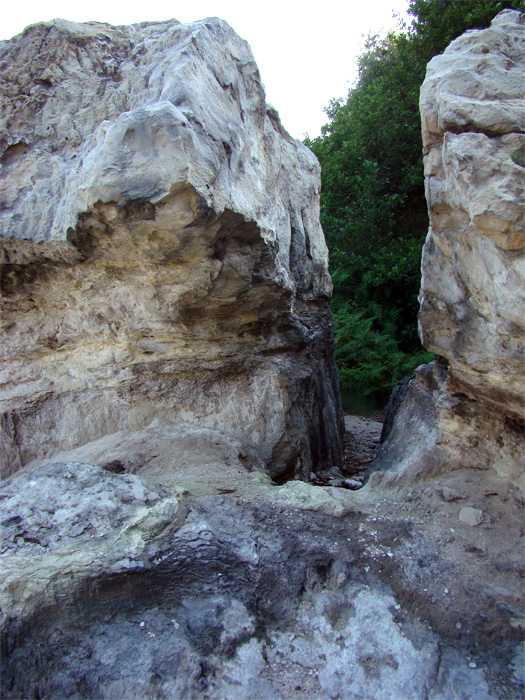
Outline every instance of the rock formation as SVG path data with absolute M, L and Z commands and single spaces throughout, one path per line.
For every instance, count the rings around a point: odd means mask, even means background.
M 276 476 L 307 475 L 314 469 L 340 464 L 342 426 L 329 306 L 331 284 L 327 269 L 327 251 L 319 221 L 319 165 L 310 151 L 286 133 L 275 110 L 266 104 L 263 86 L 249 46 L 222 20 L 209 19 L 186 26 L 175 21 L 119 27 L 95 23 L 81 25 L 61 20 L 31 26 L 21 35 L 0 45 L 2 87 L 0 212 L 1 242 L 1 465 L 4 476 L 30 462 L 119 431 L 142 429 L 156 419 L 215 429 L 241 440 Z
M 525 15 L 510 10 L 500 13 L 486 30 L 467 32 L 429 62 L 420 102 L 423 131 L 426 193 L 431 225 L 423 251 L 419 325 L 423 345 L 439 357 L 433 364 L 419 369 L 397 414 L 388 441 L 383 445 L 375 467 L 389 469 L 389 478 L 416 477 L 465 467 L 492 469 L 523 489 L 523 425 L 525 418 L 524 311 L 525 293 L 523 261 L 525 234 L 524 218 L 525 114 Z
M 474 339 L 483 334 L 479 319 L 491 304 L 511 308 L 510 295 L 472 293 L 457 307 L 437 294 L 449 294 L 455 280 L 466 289 L 474 270 L 468 255 L 495 247 L 481 230 L 456 230 L 452 222 L 467 220 L 443 191 L 425 251 L 423 330 L 446 358 L 420 371 L 401 402 L 382 452 L 396 476 L 427 476 L 434 466 L 440 477 L 401 484 L 375 477 L 357 491 L 337 487 L 336 468 L 315 478 L 327 487 L 285 477 L 336 463 L 340 448 L 337 391 L 333 372 L 325 249 L 318 223 L 318 171 L 315 159 L 283 130 L 274 111 L 265 106 L 257 71 L 247 47 L 222 21 L 206 20 L 187 27 L 173 22 L 122 28 L 54 22 L 32 28 L 1 47 L 10 138 L 2 159 L 3 293 L 3 453 L 6 471 L 24 467 L 1 483 L 0 586 L 2 699 L 21 700 L 29 697 L 116 700 L 447 700 L 461 698 L 520 700 L 524 696 L 523 507 L 510 476 L 516 447 L 515 387 L 485 402 L 484 391 L 507 363 L 497 354 L 482 374 L 456 325 L 450 350 L 438 310 L 447 310 L 451 327 L 462 308 Z M 494 37 L 487 59 L 499 65 L 498 41 L 510 43 L 518 25 L 513 14 L 503 14 L 491 29 L 461 38 L 479 59 L 479 36 Z M 497 449 L 491 435 L 500 421 L 499 461 L 479 479 L 479 469 Z M 496 248 L 510 275 L 516 249 Z M 443 456 L 456 468 L 462 439 L 464 468 L 443 474 Z M 483 137 L 504 150 L 516 135 Z M 440 293 L 432 259 L 449 282 Z M 514 387 L 517 366 L 510 362 L 505 387 Z M 426 157 L 441 158 L 437 139 Z M 497 328 L 512 326 L 500 309 Z

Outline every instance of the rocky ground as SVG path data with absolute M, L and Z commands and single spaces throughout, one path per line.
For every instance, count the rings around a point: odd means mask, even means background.
M 345 415 L 345 426 L 343 471 L 345 475 L 354 476 L 361 480 L 366 471 L 375 458 L 379 444 L 383 424 L 379 414 L 371 417 L 352 415 Z
M 523 698 L 524 679 L 523 634 L 523 509 L 515 491 L 494 475 L 468 470 L 407 487 L 385 484 L 378 473 L 361 489 L 314 485 L 296 480 L 277 486 L 237 443 L 211 430 L 182 429 L 158 424 L 139 434 L 116 434 L 56 458 L 67 466 L 35 465 L 2 486 L 4 521 L 1 552 L 4 574 L 3 696 L 7 698 L 207 699 L 250 700 L 301 698 L 424 700 Z M 347 416 L 347 428 L 355 440 L 348 451 L 343 479 L 359 479 L 377 444 L 380 422 Z
M 379 447 L 382 428 L 382 422 L 379 415 L 372 417 L 346 414 L 344 418 L 345 425 L 343 463 L 341 469 L 333 468 L 323 473 L 311 475 L 310 483 L 320 486 L 330 486 L 354 490 L 361 489 L 368 475 L 368 471 L 377 453 Z

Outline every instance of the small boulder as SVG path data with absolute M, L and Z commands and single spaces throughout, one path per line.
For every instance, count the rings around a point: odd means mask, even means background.
M 459 520 L 468 525 L 472 527 L 476 526 L 483 522 L 483 511 L 479 509 L 468 506 L 462 508 L 459 512 Z

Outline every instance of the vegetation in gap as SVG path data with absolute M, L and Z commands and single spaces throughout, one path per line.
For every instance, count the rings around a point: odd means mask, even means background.
M 342 389 L 383 403 L 396 382 L 432 356 L 421 347 L 417 333 L 417 316 L 421 249 L 428 227 L 423 175 L 422 147 L 418 106 L 419 92 L 428 61 L 468 29 L 487 27 L 496 14 L 506 8 L 525 10 L 525 0 L 501 2 L 494 0 L 410 0 L 409 7 L 412 23 L 385 37 L 370 36 L 359 59 L 359 78 L 345 98 L 332 100 L 326 111 L 329 120 L 318 138 L 304 140 L 318 157 L 322 167 L 321 219 L 330 252 L 330 264 L 334 285 L 333 307 L 337 348 L 336 353 Z

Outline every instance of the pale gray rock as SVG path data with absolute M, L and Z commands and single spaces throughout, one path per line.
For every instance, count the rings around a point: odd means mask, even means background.
M 448 502 L 452 502 L 460 500 L 467 498 L 467 493 L 447 486 L 435 485 L 435 491 L 444 501 Z
M 286 133 L 275 110 L 266 106 L 264 90 L 250 48 L 224 21 L 213 18 L 187 25 L 173 21 L 118 27 L 97 23 L 79 24 L 58 20 L 28 27 L 23 34 L 0 45 L 1 114 L 0 227 L 3 342 L 0 355 L 1 473 L 8 474 L 35 459 L 49 457 L 118 431 L 144 428 L 157 418 L 220 430 L 245 443 L 277 475 L 304 474 L 340 463 L 342 422 L 328 302 L 331 292 L 326 246 L 319 221 L 320 169 L 314 154 Z
M 449 360 L 449 380 L 456 388 L 474 399 L 521 420 L 525 419 L 523 350 L 525 289 L 523 266 L 525 187 L 525 89 L 523 81 L 525 66 L 525 16 L 515 11 L 505 11 L 496 17 L 488 29 L 466 33 L 430 62 L 421 92 L 421 108 L 425 154 L 425 179 L 430 218 L 430 229 L 423 253 L 419 322 L 424 347 Z
M 58 452 L 52 459 L 36 460 L 28 464 L 24 471 L 55 462 L 86 462 L 118 474 L 134 474 L 167 488 L 173 488 L 195 496 L 226 494 L 252 502 L 268 502 L 301 510 L 305 509 L 327 513 L 338 516 L 354 509 L 341 489 L 319 489 L 301 480 L 290 480 L 279 486 L 272 480 L 264 463 L 240 441 L 218 431 L 186 425 L 155 421 L 147 429 L 109 434 L 73 450 Z
M 523 18 L 518 11 L 504 10 L 494 18 L 489 28 L 482 30 L 470 30 L 452 42 L 443 54 L 434 57 L 428 64 L 426 77 L 421 92 L 420 107 L 425 147 L 441 144 L 445 133 L 477 132 L 495 136 L 525 132 L 525 123 L 522 62 L 525 45 L 523 34 Z
M 440 358 L 431 366 L 421 368 L 412 380 L 401 405 L 386 418 L 389 425 L 394 421 L 390 436 L 380 451 L 374 468 L 391 470 L 386 478 L 418 477 L 463 468 L 494 469 L 525 492 L 522 456 L 525 413 L 524 315 L 525 289 L 523 258 L 525 235 L 525 123 L 525 15 L 508 9 L 499 14 L 488 29 L 468 32 L 451 43 L 444 53 L 430 60 L 420 99 L 423 132 L 426 193 L 431 224 L 423 251 L 419 327 L 422 344 Z
M 501 412 L 485 406 L 463 394 L 450 391 L 447 363 L 440 360 L 419 367 L 409 384 L 405 395 L 392 420 L 392 428 L 387 439 L 380 447 L 370 472 L 380 472 L 380 476 L 388 482 L 400 482 L 432 477 L 455 470 L 470 469 L 481 471 L 493 470 L 503 479 L 517 488 L 525 497 L 525 482 L 523 468 L 523 428 Z M 458 497 L 467 497 L 468 489 Z
M 469 506 L 464 506 L 466 507 L 461 508 L 458 516 L 460 521 L 472 527 L 474 527 L 482 523 L 484 518 L 482 510 L 478 508 L 474 508 Z
M 389 700 L 423 697 L 432 685 L 439 665 L 439 652 L 433 637 L 423 633 L 418 641 L 409 637 L 395 620 L 395 599 L 370 588 L 346 584 L 336 591 L 330 591 L 304 601 L 298 610 L 296 628 L 297 633 L 292 640 L 289 633 L 274 635 L 273 646 L 267 653 L 269 663 L 277 668 L 284 680 L 293 670 L 294 665 L 311 669 L 315 687 L 320 697 L 332 698 L 374 700 L 379 697 Z
M 0 485 L 0 498 L 2 505 L 2 525 L 0 537 L 0 553 L 2 573 L 0 592 L 1 619 L 3 624 L 10 619 L 22 620 L 35 614 L 39 608 L 51 605 L 62 596 L 70 600 L 88 580 L 151 568 L 153 561 L 163 555 L 162 544 L 184 521 L 186 513 L 181 490 L 172 489 L 169 493 L 159 485 L 154 486 L 131 474 L 117 475 L 90 464 L 71 462 L 47 464 Z
M 475 663 L 473 667 L 454 649 L 443 649 L 441 660 L 441 665 L 438 673 L 436 686 L 430 691 L 429 700 L 470 700 L 470 698 L 483 698 L 494 700 L 502 696 L 490 691 L 488 684 L 482 669 L 477 669 Z

